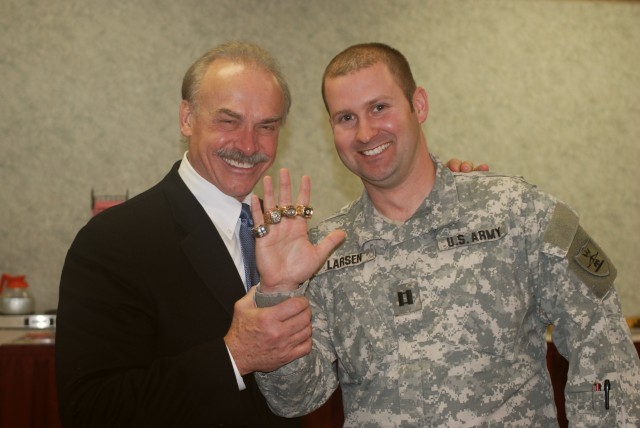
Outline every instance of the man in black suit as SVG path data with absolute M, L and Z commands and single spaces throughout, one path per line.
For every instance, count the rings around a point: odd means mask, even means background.
M 254 381 L 252 371 L 270 371 L 310 351 L 310 310 L 306 298 L 295 298 L 269 309 L 258 309 L 253 302 L 253 289 L 246 290 L 244 263 L 238 236 L 242 202 L 249 203 L 252 189 L 275 159 L 279 131 L 291 106 L 288 87 L 271 55 L 255 45 L 231 42 L 213 49 L 194 63 L 184 76 L 179 128 L 188 143 L 188 151 L 161 182 L 133 199 L 97 215 L 79 232 L 68 253 L 61 277 L 56 343 L 57 382 L 61 418 L 65 427 L 298 427 L 299 420 L 279 418 L 270 411 Z

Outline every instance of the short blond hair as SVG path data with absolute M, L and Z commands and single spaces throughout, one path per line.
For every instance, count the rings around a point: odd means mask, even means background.
M 325 84 L 326 80 L 346 75 L 364 68 L 367 68 L 382 61 L 385 64 L 391 73 L 394 79 L 405 95 L 413 110 L 412 97 L 417 87 L 409 63 L 402 53 L 395 49 L 383 43 L 365 43 L 351 46 L 347 48 L 334 57 L 327 66 L 324 72 L 322 82 L 322 95 L 325 106 L 328 112 L 328 107 L 325 92 Z

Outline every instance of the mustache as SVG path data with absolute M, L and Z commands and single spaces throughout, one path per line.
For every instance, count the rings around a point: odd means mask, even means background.
M 215 152 L 220 157 L 227 158 L 235 161 L 241 163 L 246 163 L 255 164 L 268 161 L 270 158 L 265 154 L 261 152 L 256 152 L 248 156 L 239 150 L 233 149 L 220 149 Z

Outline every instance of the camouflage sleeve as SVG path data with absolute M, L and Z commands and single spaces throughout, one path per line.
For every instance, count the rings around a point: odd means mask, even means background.
M 565 388 L 565 405 L 567 417 L 573 426 L 640 426 L 640 369 L 638 356 L 634 346 L 614 288 L 616 270 L 604 252 L 580 226 L 578 216 L 563 203 L 548 200 L 538 206 L 537 213 L 547 213 L 538 217 L 542 240 L 535 246 L 539 249 L 536 274 L 540 297 L 540 308 L 542 317 L 554 325 L 553 340 L 560 353 L 569 361 L 568 379 Z
M 256 285 L 256 291 L 254 295 L 254 300 L 256 307 L 261 308 L 274 306 L 282 302 L 287 299 L 298 296 L 304 295 L 308 282 L 304 282 L 298 289 L 286 292 L 268 293 L 264 293 L 261 288 L 260 284 Z
M 298 359 L 274 371 L 267 373 L 256 373 L 255 378 L 269 405 L 276 414 L 287 417 L 293 417 L 307 414 L 324 404 L 338 387 L 338 383 L 335 365 L 336 358 L 329 334 L 328 322 L 326 313 L 318 302 L 320 293 L 310 293 L 309 290 L 320 290 L 324 286 L 315 279 L 310 282 L 307 295 L 310 301 L 312 312 L 313 344 L 312 350 L 309 355 Z

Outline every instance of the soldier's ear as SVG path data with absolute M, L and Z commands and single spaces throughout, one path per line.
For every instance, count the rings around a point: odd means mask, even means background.
M 428 100 L 428 95 L 425 89 L 421 87 L 417 87 L 413 94 L 412 101 L 412 105 L 415 113 L 420 123 L 423 123 L 427 119 L 429 107 Z

